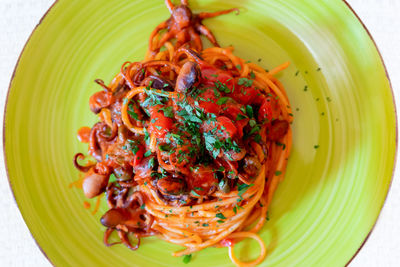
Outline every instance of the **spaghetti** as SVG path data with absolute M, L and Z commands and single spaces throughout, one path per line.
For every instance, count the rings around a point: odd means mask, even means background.
M 285 63 L 268 72 L 254 63 L 249 63 L 234 55 L 233 47 L 221 48 L 210 31 L 200 22 L 204 19 L 231 12 L 235 9 L 212 13 L 192 14 L 185 0 L 178 7 L 166 0 L 166 4 L 172 15 L 152 32 L 146 59 L 141 62 L 125 62 L 109 85 L 100 80 L 95 81 L 103 88 L 89 99 L 90 109 L 99 116 L 99 121 L 91 128 L 84 127 L 79 131 L 80 141 L 89 143 L 89 153 L 96 161 L 83 166 L 77 162 L 84 158 L 80 152 L 74 158 L 74 164 L 85 176 L 81 183 L 85 196 L 99 200 L 104 192 L 110 209 L 102 216 L 101 223 L 106 227 L 104 243 L 109 246 L 108 238 L 116 230 L 122 243 L 134 251 L 138 248 L 142 237 L 156 235 L 169 242 L 183 246 L 183 250 L 173 253 L 174 257 L 187 255 L 211 246 L 229 247 L 229 254 L 233 263 L 239 266 L 253 266 L 262 262 L 266 255 L 265 245 L 257 233 L 263 227 L 271 199 L 279 183 L 283 179 L 291 147 L 292 136 L 290 125 L 292 118 L 289 101 L 283 86 L 273 75 L 285 69 L 290 63 Z M 259 257 L 252 262 L 243 262 L 236 258 L 233 249 L 234 244 L 245 238 L 253 238 L 260 244 L 261 250 Z M 199 35 L 205 35 L 214 46 L 204 49 Z M 133 235 L 138 240 L 134 246 L 130 240 Z

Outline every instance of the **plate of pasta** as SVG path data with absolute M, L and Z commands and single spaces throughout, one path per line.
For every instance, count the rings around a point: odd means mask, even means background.
M 72 1 L 60 0 L 55 2 L 33 33 L 23 50 L 10 85 L 5 114 L 4 149 L 10 184 L 21 212 L 33 236 L 51 263 L 55 265 L 115 266 L 233 266 L 342 266 L 351 261 L 366 240 L 378 217 L 390 185 L 396 150 L 396 115 L 390 83 L 378 51 L 369 33 L 345 1 L 302 3 L 298 1 L 148 1 Z

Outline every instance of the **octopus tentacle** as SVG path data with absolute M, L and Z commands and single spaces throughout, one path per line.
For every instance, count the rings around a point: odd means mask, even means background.
M 95 82 L 96 83 L 102 87 L 104 89 L 109 92 L 113 92 L 112 91 L 109 87 L 105 85 L 104 81 L 100 79 L 96 79 Z
M 133 250 L 137 250 L 139 248 L 140 244 L 140 238 L 136 233 L 135 236 L 137 239 L 137 244 L 134 246 L 133 247 L 130 241 L 129 242 L 128 234 L 130 234 L 123 231 L 119 230 L 121 231 L 118 231 L 118 234 L 123 244 L 129 248 L 129 249 Z
M 104 234 L 103 241 L 103 242 L 107 247 L 123 243 L 120 241 L 121 242 L 117 242 L 109 243 L 108 240 L 110 236 L 115 229 L 111 228 L 107 228 L 107 229 Z
M 225 10 L 213 12 L 202 12 L 197 15 L 200 20 L 211 18 L 226 14 L 236 11 L 236 14 L 237 16 L 240 12 L 238 8 L 233 8 L 231 9 Z
M 154 50 L 153 45 L 153 41 L 154 37 L 158 34 L 158 32 L 168 27 L 168 20 L 161 23 L 151 32 L 149 40 L 148 48 L 151 52 L 152 51 Z
M 217 42 L 215 37 L 211 31 L 205 26 L 201 24 L 197 24 L 199 25 L 196 25 L 196 30 L 202 34 L 202 35 L 206 36 L 209 41 L 215 46 L 219 47 L 219 46 L 218 42 Z
M 202 42 L 200 36 L 192 29 L 190 29 L 189 32 L 190 35 L 192 40 L 194 41 L 196 48 L 197 51 L 202 51 L 203 49 Z
M 88 172 L 91 168 L 95 166 L 95 164 L 87 165 L 89 166 L 84 166 L 80 165 L 77 161 L 79 159 L 84 159 L 85 157 L 82 153 L 78 153 L 76 154 L 75 154 L 73 162 L 76 169 L 77 169 L 81 172 L 85 172 L 84 173 Z
M 165 0 L 165 3 L 167 7 L 171 14 L 172 14 L 174 7 L 174 6 L 171 1 L 172 0 Z

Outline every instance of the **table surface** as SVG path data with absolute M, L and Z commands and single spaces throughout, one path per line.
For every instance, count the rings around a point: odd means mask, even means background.
M 5 100 L 10 79 L 17 59 L 26 41 L 33 29 L 53 2 L 53 0 L 0 0 L 0 7 L 0 62 L 0 110 L 3 110 Z M 24 222 L 15 202 L 8 184 L 3 158 L 3 153 L 0 153 L 0 213 L 6 216 L 5 220 L 0 220 L 0 266 L 51 266 L 37 246 Z M 397 16 L 400 12 L 400 0 L 348 0 L 348 2 L 359 16 L 374 38 L 385 62 L 392 84 L 397 105 L 400 103 L 400 51 L 399 47 L 400 41 L 400 20 Z M 366 266 L 399 266 L 400 258 L 400 228 L 397 224 L 400 220 L 400 172 L 397 168 L 386 202 L 375 227 L 367 242 L 350 265 L 351 267 Z M 1 150 L 3 145 L 0 141 Z

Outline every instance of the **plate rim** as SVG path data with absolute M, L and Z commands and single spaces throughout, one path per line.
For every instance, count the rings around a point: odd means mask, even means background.
M 360 24 L 369 37 L 378 53 L 381 63 L 384 69 L 385 73 L 391 92 L 395 118 L 395 148 L 393 168 L 388 188 L 376 219 L 374 223 L 358 249 L 344 266 L 348 266 L 358 255 L 368 240 L 381 217 L 382 211 L 387 201 L 388 196 L 393 184 L 394 176 L 397 168 L 398 146 L 398 115 L 393 86 L 385 63 L 380 50 L 371 33 L 356 12 L 348 2 L 348 0 L 339 0 L 345 4 L 346 8 L 351 11 L 354 16 Z M 54 1 L 40 19 L 25 42 L 16 62 L 7 90 L 3 114 L 3 125 L 2 129 L 3 137 L 2 144 L 3 142 L 3 158 L 8 184 L 11 190 L 12 196 L 25 224 L 29 231 L 29 233 L 36 245 L 51 265 L 55 266 L 55 265 L 36 239 L 31 230 L 27 219 L 22 213 L 13 188 L 8 169 L 6 149 L 5 147 L 6 143 L 5 131 L 6 127 L 6 117 L 9 97 L 13 81 L 21 59 L 25 51 L 26 47 L 37 30 L 51 11 L 60 0 L 54 0 Z

